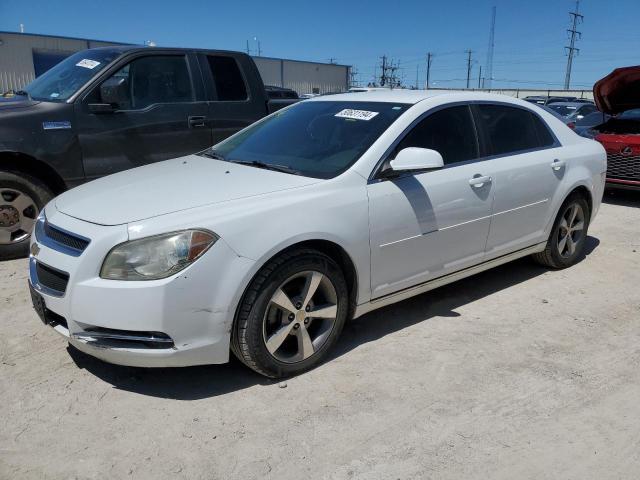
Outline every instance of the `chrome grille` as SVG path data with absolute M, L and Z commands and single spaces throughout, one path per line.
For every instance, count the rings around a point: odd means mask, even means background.
M 53 249 L 72 256 L 80 256 L 90 243 L 90 239 L 66 231 L 49 223 L 43 215 L 38 220 L 35 227 L 35 235 L 37 240 L 43 244 Z
M 620 153 L 611 153 L 607 152 L 607 178 L 640 181 L 640 155 L 623 155 Z

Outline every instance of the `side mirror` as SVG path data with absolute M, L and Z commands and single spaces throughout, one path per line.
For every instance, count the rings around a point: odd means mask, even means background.
M 104 82 L 100 87 L 100 95 L 102 103 L 96 104 L 89 104 L 89 110 L 94 113 L 109 113 L 129 103 L 129 91 L 127 78 L 121 77 L 111 77 Z
M 395 159 L 390 162 L 391 169 L 395 172 L 401 172 L 419 170 L 437 169 L 444 167 L 444 162 L 440 153 L 434 150 L 415 147 L 409 147 L 401 150 L 397 155 Z

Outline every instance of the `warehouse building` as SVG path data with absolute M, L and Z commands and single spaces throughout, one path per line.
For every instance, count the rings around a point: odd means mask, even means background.
M 114 45 L 123 45 L 123 43 L 66 37 L 0 31 L 0 93 L 13 89 L 17 90 L 25 86 L 35 78 L 71 54 L 84 49 Z M 300 94 L 319 94 L 345 91 L 349 89 L 350 66 L 265 57 L 253 57 L 261 74 L 265 84 L 293 89 Z

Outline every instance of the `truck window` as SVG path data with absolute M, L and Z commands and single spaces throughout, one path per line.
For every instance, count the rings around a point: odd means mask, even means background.
M 225 56 L 214 56 L 210 55 L 207 58 L 215 84 L 217 93 L 217 99 L 220 101 L 242 101 L 248 99 L 246 87 L 242 74 L 236 61 L 234 58 Z
M 135 59 L 114 74 L 111 78 L 122 79 L 126 85 L 126 99 L 120 102 L 117 107 L 122 110 L 143 109 L 153 104 L 160 103 L 170 103 L 189 102 L 193 101 L 193 91 L 185 55 L 154 55 Z

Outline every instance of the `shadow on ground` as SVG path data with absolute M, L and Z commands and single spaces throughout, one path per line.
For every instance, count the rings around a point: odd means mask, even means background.
M 640 191 L 633 190 L 617 189 L 606 189 L 603 198 L 603 202 L 605 203 L 622 206 L 633 207 L 640 207 Z
M 531 279 L 548 271 L 528 258 L 524 258 L 375 311 L 347 323 L 339 341 L 330 354 L 327 361 L 334 359 L 366 343 L 371 342 L 420 322 L 427 321 L 434 317 L 460 317 L 456 311 L 459 307 Z M 250 370 L 233 357 L 229 364 L 181 368 L 146 369 L 119 366 L 108 364 L 68 346 L 69 354 L 78 367 L 85 369 L 116 388 L 144 395 L 173 399 L 190 400 L 212 397 L 258 385 L 270 385 L 278 382 L 263 377 Z M 588 236 L 583 261 L 600 243 L 597 238 Z

